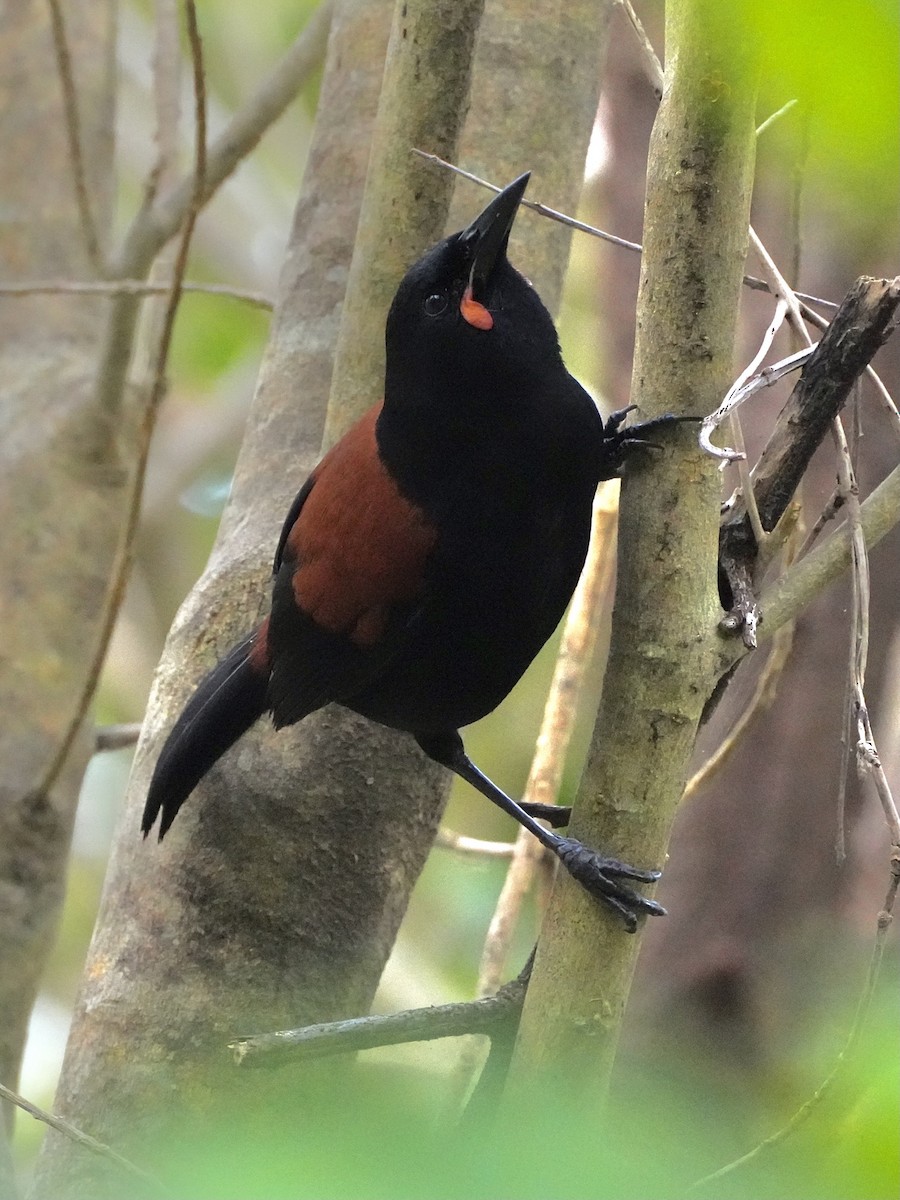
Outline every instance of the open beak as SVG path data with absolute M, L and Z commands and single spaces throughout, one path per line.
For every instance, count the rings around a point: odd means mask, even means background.
M 530 172 L 525 172 L 500 192 L 462 233 L 460 239 L 463 243 L 474 243 L 474 252 L 469 279 L 469 293 L 477 302 L 486 299 L 486 285 L 496 264 L 505 254 L 511 229 L 530 177 Z

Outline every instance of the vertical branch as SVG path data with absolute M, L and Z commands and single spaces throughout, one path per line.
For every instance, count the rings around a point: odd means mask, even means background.
M 60 0 L 48 0 L 58 71 L 63 97 L 63 104 L 73 182 L 87 257 L 96 274 L 101 277 L 104 273 L 104 264 L 88 189 L 83 149 L 81 123 L 77 91 Z
M 166 366 L 194 228 L 202 200 L 206 166 L 206 102 L 201 45 L 194 0 L 185 0 L 186 19 L 193 66 L 195 105 L 195 161 L 193 194 L 180 239 L 173 269 L 172 281 L 164 312 L 152 386 L 142 417 L 137 442 L 136 462 L 121 541 L 111 575 L 94 655 L 67 731 L 61 740 L 45 776 L 34 795 L 46 796 L 57 781 L 95 692 L 128 580 L 134 544 L 139 522 L 142 493 L 153 430 L 166 385 Z
M 719 482 L 714 464 L 702 457 L 689 434 L 678 435 L 671 450 L 625 477 L 621 499 L 619 572 L 610 658 L 592 747 L 573 817 L 573 836 L 646 868 L 662 863 L 703 703 L 715 679 L 715 575 Z M 632 401 L 646 414 L 707 411 L 727 389 L 732 369 L 733 342 L 746 241 L 754 143 L 754 86 L 733 16 L 713 0 L 672 0 L 667 7 L 667 82 L 652 138 Z M 536 1087 L 558 1078 L 570 1103 L 595 1108 L 604 1096 L 640 939 L 631 939 L 570 880 L 559 878 L 546 917 L 506 1094 L 507 1112 L 520 1117 Z
M 611 581 L 614 562 L 617 485 L 607 482 L 599 488 L 595 499 L 591 542 L 588 555 L 568 613 L 523 799 L 525 803 L 557 804 L 568 747 L 574 727 L 584 680 L 593 656 L 601 614 L 601 604 Z M 546 851 L 528 830 L 520 829 L 514 843 L 512 859 L 485 939 L 476 987 L 477 998 L 495 994 L 501 986 L 510 950 L 524 903 Z M 468 1038 L 461 1053 L 457 1075 L 461 1091 L 467 1089 L 481 1055 L 479 1044 Z
M 431 170 L 412 149 L 423 145 L 453 159 L 467 106 L 474 43 L 485 0 L 407 0 L 397 4 L 387 55 L 385 74 L 344 311 L 335 356 L 334 374 L 325 433 L 325 447 L 333 443 L 358 416 L 380 398 L 384 375 L 384 317 L 404 272 L 443 232 L 452 189 L 452 176 Z

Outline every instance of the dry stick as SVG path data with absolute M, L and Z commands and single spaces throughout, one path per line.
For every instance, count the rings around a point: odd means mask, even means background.
M 89 198 L 81 137 L 81 125 L 77 95 L 60 0 L 48 0 L 57 65 L 63 96 L 63 105 L 72 174 L 85 248 L 90 264 L 98 275 L 106 274 Z
M 522 1005 L 531 968 L 530 959 L 521 973 L 492 996 L 473 1001 L 410 1010 L 384 1016 L 369 1016 L 236 1039 L 229 1043 L 237 1065 L 253 1067 L 281 1066 L 288 1057 L 298 1060 L 307 1060 L 383 1046 L 477 1033 L 490 1035 L 495 1029 L 506 1024 Z
M 849 1034 L 827 1077 L 781 1129 L 770 1135 L 744 1155 L 692 1184 L 684 1194 L 691 1195 L 753 1161 L 763 1153 L 784 1141 L 807 1118 L 828 1092 L 849 1060 L 863 1029 L 880 973 L 887 933 L 893 921 L 893 908 L 900 878 L 900 850 L 896 846 L 892 854 L 889 884 L 883 907 L 877 918 L 875 941 L 864 988 L 859 1000 Z
M 577 219 L 537 201 L 523 199 L 519 205 L 561 224 L 633 252 L 642 253 L 642 244 L 626 240 Z M 501 187 L 436 155 L 413 147 L 413 153 L 434 164 L 495 193 L 502 191 Z M 750 275 L 743 275 L 743 285 L 749 289 L 772 294 L 772 287 L 765 281 Z M 806 303 L 819 305 L 834 310 L 838 308 L 838 304 L 830 300 L 798 292 L 794 294 Z
M 571 603 L 564 630 L 523 799 L 528 803 L 556 804 L 567 751 L 576 720 L 580 695 L 596 643 L 600 603 L 610 584 L 615 556 L 615 521 L 618 508 L 618 484 L 610 481 L 598 488 L 594 503 L 592 536 L 588 556 Z M 477 988 L 478 997 L 490 994 L 499 987 L 522 905 L 543 854 L 543 846 L 523 828 L 517 834 L 513 859 L 490 924 L 483 949 Z
M 840 411 L 854 382 L 885 339 L 900 301 L 900 280 L 878 281 L 862 277 L 849 291 L 838 312 L 805 365 L 804 372 L 776 422 L 773 432 L 753 472 L 754 492 L 763 528 L 774 531 L 834 414 Z M 729 630 L 741 629 L 745 643 L 755 641 L 755 619 L 758 608 L 753 586 L 759 548 L 745 514 L 737 509 L 723 527 L 720 540 L 720 556 L 735 595 L 735 607 L 724 619 Z M 798 320 L 796 300 L 772 263 L 773 286 L 787 303 L 794 320 Z
M 716 749 L 687 781 L 681 800 L 682 804 L 691 799 L 726 763 L 755 719 L 769 708 L 775 700 L 779 681 L 792 652 L 795 627 L 793 621 L 789 621 L 773 636 L 773 644 L 756 684 L 752 697 Z M 785 544 L 784 565 L 789 565 L 796 560 L 799 552 L 796 543 L 800 525 L 796 522 Z
M 46 1111 L 0 1083 L 0 1098 L 7 1101 L 81 1146 L 102 1157 L 113 1162 L 127 1172 L 151 1184 L 162 1196 L 173 1196 L 157 1177 L 123 1156 L 106 1144 L 87 1134 L 63 1118 Z
M 577 715 L 579 699 L 596 643 L 600 603 L 608 588 L 613 569 L 618 485 L 609 481 L 598 488 L 594 503 L 592 534 L 588 555 L 569 609 L 523 799 L 529 803 L 556 804 L 567 751 Z M 475 994 L 480 998 L 493 994 L 499 987 L 525 899 L 532 886 L 536 872 L 546 851 L 526 829 L 518 830 L 511 861 L 484 943 Z M 465 1095 L 483 1057 L 478 1043 L 468 1042 L 461 1051 L 455 1074 L 459 1084 L 458 1095 Z
M 851 598 L 849 660 L 844 697 L 841 767 L 837 801 L 837 823 L 835 847 L 837 863 L 842 864 L 846 857 L 845 829 L 847 788 L 849 780 L 851 744 L 854 713 L 865 707 L 863 689 L 868 641 L 869 597 L 870 593 L 868 559 L 861 527 L 858 485 L 841 419 L 838 415 L 832 423 L 833 438 L 837 449 L 838 492 L 848 508 L 848 526 L 851 542 Z
M 0 284 L 0 294 L 12 297 L 45 294 L 100 295 L 122 295 L 141 296 L 170 294 L 173 284 L 172 280 L 152 282 L 134 279 L 103 281 L 44 280 Z M 268 311 L 274 309 L 274 301 L 263 293 L 210 283 L 183 281 L 180 291 L 215 295 L 237 300 Z
M 136 744 L 139 738 L 142 727 L 142 722 L 130 722 L 98 727 L 95 732 L 95 740 L 94 749 L 95 753 L 112 751 L 130 747 Z
M 445 849 L 464 854 L 498 858 L 512 858 L 515 848 L 514 843 L 485 840 L 467 836 L 445 828 L 439 828 L 434 845 Z
M 835 423 L 835 437 L 839 450 L 838 467 L 840 486 L 846 497 L 852 554 L 853 606 L 850 707 L 851 721 L 856 727 L 855 747 L 858 773 L 862 776 L 872 775 L 882 807 L 893 846 L 900 846 L 900 817 L 878 753 L 870 721 L 864 690 L 869 638 L 870 579 L 868 558 L 863 529 L 858 489 L 843 429 L 838 418 Z M 848 728 L 847 735 L 852 734 L 852 728 Z
M 206 164 L 206 101 L 201 44 L 196 19 L 195 0 L 185 0 L 185 11 L 193 69 L 196 136 L 195 167 L 193 200 L 188 209 L 173 269 L 173 277 L 163 322 L 152 388 L 145 407 L 139 432 L 137 461 L 121 543 L 112 572 L 99 633 L 98 646 L 70 725 L 37 791 L 38 795 L 47 795 L 57 780 L 93 697 L 127 583 L 140 515 L 142 493 L 155 419 L 165 391 L 166 381 L 165 370 L 193 231 L 202 203 Z
M 874 387 L 882 406 L 891 418 L 896 432 L 900 435 L 900 413 L 888 390 L 874 368 L 869 364 L 866 368 L 865 373 Z M 801 310 L 806 321 L 821 329 L 827 328 L 828 323 L 826 319 L 808 307 L 805 303 L 801 303 Z M 800 293 L 794 294 L 801 298 Z

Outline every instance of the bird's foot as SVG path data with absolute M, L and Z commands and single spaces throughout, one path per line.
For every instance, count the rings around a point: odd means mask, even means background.
M 636 409 L 635 404 L 611 413 L 603 425 L 603 443 L 600 479 L 611 479 L 618 475 L 625 462 L 634 451 L 663 450 L 663 446 L 647 436 L 680 423 L 700 422 L 702 418 L 668 413 L 622 428 L 629 413 Z
M 654 870 L 641 870 L 602 855 L 585 847 L 581 842 L 571 838 L 560 838 L 556 853 L 566 870 L 591 894 L 613 911 L 623 922 L 627 931 L 631 933 L 636 931 L 640 917 L 666 915 L 666 910 L 655 901 L 645 897 L 621 881 L 628 880 L 643 883 L 654 883 L 660 878 L 661 872 Z

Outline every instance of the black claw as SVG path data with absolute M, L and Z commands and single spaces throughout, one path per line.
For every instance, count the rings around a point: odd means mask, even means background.
M 682 423 L 699 422 L 702 418 L 668 413 L 623 428 L 624 419 L 636 406 L 632 405 L 612 413 L 606 420 L 603 427 L 603 443 L 599 479 L 611 479 L 618 475 L 626 460 L 635 452 L 663 448 L 658 442 L 648 439 L 647 435 L 670 426 Z
M 637 869 L 614 859 L 610 859 L 590 850 L 577 840 L 570 838 L 560 838 L 555 852 L 567 870 L 588 892 L 613 911 L 623 922 L 628 932 L 636 932 L 639 916 L 666 916 L 666 910 L 655 901 L 647 898 L 619 880 L 628 879 L 651 884 L 660 878 L 661 872 Z

